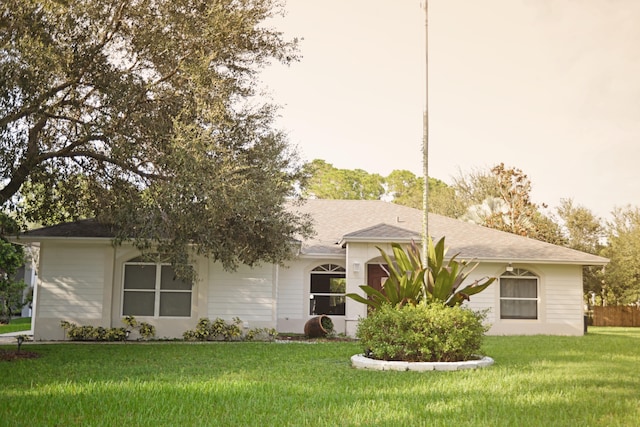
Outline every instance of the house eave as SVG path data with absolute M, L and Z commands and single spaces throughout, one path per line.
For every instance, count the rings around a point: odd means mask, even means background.
M 15 243 L 20 243 L 24 242 L 29 243 L 33 243 L 49 241 L 76 242 L 85 243 L 99 243 L 110 242 L 115 239 L 112 237 L 77 237 L 55 236 L 34 236 L 23 235 L 16 237 L 9 240 Z
M 341 247 L 345 248 L 348 243 L 363 243 L 367 244 L 386 243 L 384 244 L 391 243 L 408 244 L 420 241 L 412 238 L 391 238 L 378 237 L 374 238 L 355 238 L 341 239 L 338 243 Z
M 334 252 L 328 253 L 330 252 L 301 252 L 296 258 L 303 259 L 331 259 L 344 260 L 346 256 L 345 252 L 338 253 Z
M 483 263 L 494 263 L 498 264 L 502 263 L 509 264 L 509 263 L 516 264 L 536 264 L 559 265 L 568 265 L 591 266 L 606 266 L 609 262 L 608 260 L 602 261 L 572 260 L 560 260 L 540 259 L 512 258 L 472 258 L 471 261 Z

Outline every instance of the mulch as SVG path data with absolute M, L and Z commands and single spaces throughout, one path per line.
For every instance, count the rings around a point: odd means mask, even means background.
M 33 359 L 41 356 L 35 352 L 13 349 L 10 350 L 0 349 L 0 361 L 11 361 L 25 359 Z

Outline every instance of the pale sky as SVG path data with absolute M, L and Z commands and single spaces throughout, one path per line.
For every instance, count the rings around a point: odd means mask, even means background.
M 449 183 L 460 171 L 485 170 L 500 162 L 522 169 L 533 182 L 533 200 L 556 208 L 561 198 L 570 198 L 605 218 L 615 206 L 640 205 L 640 0 L 429 0 L 429 175 Z M 360 169 L 387 176 L 393 169 L 407 169 L 421 176 L 422 117 L 425 101 L 424 11 L 419 0 L 287 0 L 287 16 L 275 24 L 290 37 L 301 37 L 302 60 L 288 67 L 274 66 L 264 72 L 262 80 L 277 104 L 283 105 L 279 124 L 307 162 L 319 157 L 339 168 Z

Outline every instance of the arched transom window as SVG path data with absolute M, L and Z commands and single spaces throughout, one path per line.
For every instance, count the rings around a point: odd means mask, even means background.
M 314 268 L 311 272 L 310 279 L 310 296 L 309 315 L 345 315 L 345 301 L 346 283 L 345 268 L 341 266 L 333 264 L 324 264 Z
M 524 269 L 514 268 L 513 271 L 507 271 L 500 276 L 500 319 L 538 319 L 538 277 L 529 271 Z

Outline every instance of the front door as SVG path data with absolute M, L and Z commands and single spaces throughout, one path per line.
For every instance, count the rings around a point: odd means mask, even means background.
M 367 282 L 368 286 L 372 287 L 377 290 L 381 291 L 383 283 L 388 277 L 387 271 L 383 268 L 383 265 L 377 264 L 368 264 L 367 269 Z

